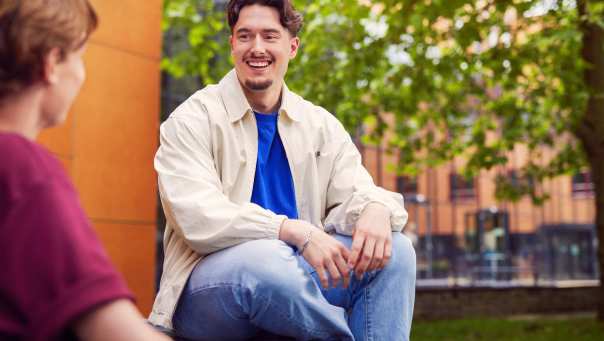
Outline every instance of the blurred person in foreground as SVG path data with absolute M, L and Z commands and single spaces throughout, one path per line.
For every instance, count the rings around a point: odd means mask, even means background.
M 0 0 L 0 340 L 152 340 L 167 339 L 147 324 L 132 302 L 132 297 L 123 280 L 111 265 L 80 205 L 75 191 L 58 160 L 34 141 L 41 130 L 62 123 L 85 78 L 85 72 L 82 57 L 89 35 L 97 26 L 97 16 L 87 0 Z
M 160 288 L 150 319 L 152 323 L 175 329 L 177 334 L 193 340 L 236 340 L 249 338 L 265 331 L 302 340 L 409 340 L 415 289 L 415 254 L 410 241 L 400 233 L 408 219 L 402 196 L 376 186 L 361 161 L 361 157 L 350 136 L 333 115 L 288 90 L 284 80 L 288 64 L 296 55 L 300 42 L 297 35 L 303 19 L 288 0 L 231 0 L 227 7 L 228 22 L 231 29 L 231 53 L 235 66 L 220 82 L 198 91 L 177 108 L 161 126 L 161 144 L 155 159 L 161 197 L 167 221 L 164 243 L 166 255 Z

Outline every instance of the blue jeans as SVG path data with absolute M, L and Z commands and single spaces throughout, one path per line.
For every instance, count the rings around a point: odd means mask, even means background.
M 258 240 L 248 242 L 211 254 L 198 263 L 192 273 L 182 294 L 173 319 L 173 324 L 177 334 L 192 340 L 236 340 L 251 338 L 261 330 L 301 340 L 373 340 L 382 341 L 409 340 L 415 294 L 415 253 L 409 240 L 400 233 L 393 233 L 392 258 L 384 269 L 367 273 L 358 281 L 352 273 L 350 286 L 344 289 L 341 283 L 335 288 L 323 289 L 313 268 L 287 244 L 279 240 Z M 347 236 L 333 235 L 350 249 L 351 238 Z

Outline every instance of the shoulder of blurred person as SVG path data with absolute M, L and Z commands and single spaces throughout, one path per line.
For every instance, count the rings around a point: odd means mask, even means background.
M 24 192 L 33 187 L 52 181 L 56 181 L 63 186 L 67 186 L 71 188 L 70 184 L 59 161 L 43 147 L 17 134 L 4 133 L 0 133 L 0 153 L 4 161 L 0 165 L 0 196 L 5 203 L 16 200 L 23 196 Z M 1 210 L 7 207 L 3 204 Z

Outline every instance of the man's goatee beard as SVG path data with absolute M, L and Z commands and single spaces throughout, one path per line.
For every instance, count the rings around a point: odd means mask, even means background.
M 260 91 L 268 89 L 271 86 L 273 82 L 272 80 L 256 81 L 255 83 L 254 81 L 246 80 L 245 83 L 246 88 L 253 91 Z

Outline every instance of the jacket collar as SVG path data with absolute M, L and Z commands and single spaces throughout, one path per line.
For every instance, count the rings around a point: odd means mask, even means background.
M 232 69 L 219 83 L 219 92 L 228 114 L 231 123 L 235 122 L 243 118 L 248 113 L 252 113 L 252 109 L 247 100 L 237 76 L 235 69 Z M 279 114 L 285 114 L 291 119 L 295 121 L 300 121 L 301 118 L 296 105 L 298 100 L 297 96 L 288 89 L 284 82 L 281 97 L 281 106 L 279 110 Z

